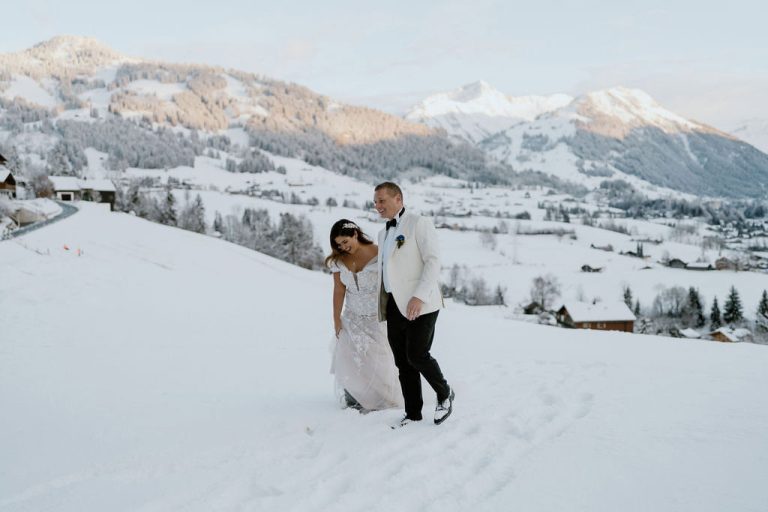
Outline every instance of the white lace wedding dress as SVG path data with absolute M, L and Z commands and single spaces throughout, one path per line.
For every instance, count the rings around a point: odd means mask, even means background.
M 332 267 L 333 272 L 340 272 L 340 278 L 346 289 L 342 319 L 342 328 L 334 345 L 331 370 L 335 377 L 337 395 L 342 403 L 350 401 L 345 399 L 345 391 L 350 395 L 366 410 L 378 410 L 402 406 L 402 396 L 392 353 L 387 339 L 386 324 L 378 321 L 378 285 L 377 258 L 373 258 L 363 269 L 356 273 L 351 272 L 342 262 Z

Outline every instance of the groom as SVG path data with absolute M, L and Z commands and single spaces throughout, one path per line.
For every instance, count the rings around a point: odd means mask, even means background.
M 397 428 L 422 419 L 422 408 L 421 375 L 425 378 L 437 395 L 437 405 L 434 417 L 435 424 L 441 424 L 451 413 L 455 394 L 446 381 L 437 362 L 430 354 L 438 312 L 443 305 L 439 282 L 440 266 L 436 231 L 432 221 L 404 209 L 402 191 L 396 183 L 384 182 L 375 187 L 374 198 L 375 206 L 381 217 L 389 219 L 384 230 L 379 233 L 378 240 L 381 255 L 378 259 L 379 275 L 379 321 L 387 320 L 387 334 L 397 367 L 405 404 L 405 416 L 392 428 Z

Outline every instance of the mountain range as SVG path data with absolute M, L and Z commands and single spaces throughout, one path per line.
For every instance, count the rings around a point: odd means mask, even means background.
M 762 197 L 768 184 L 768 155 L 733 136 L 664 109 L 643 91 L 617 87 L 574 97 L 565 95 L 509 97 L 482 81 L 426 98 L 401 117 L 364 107 L 347 105 L 297 85 L 241 71 L 208 66 L 167 63 L 127 57 L 91 38 L 61 35 L 22 52 L 0 55 L 0 142 L 18 151 L 23 161 L 55 173 L 76 173 L 84 148 L 93 147 L 108 154 L 113 168 L 188 165 L 190 156 L 163 158 L 145 156 L 147 147 L 166 147 L 170 155 L 201 152 L 207 143 L 237 159 L 249 158 L 255 148 L 279 155 L 297 157 L 330 170 L 368 180 L 439 174 L 472 181 L 513 183 L 522 176 L 554 176 L 547 184 L 569 182 L 595 187 L 607 179 L 622 179 L 643 190 L 672 190 L 707 196 Z M 68 160 L 70 169 L 64 171 L 50 162 Z M 59 144 L 66 145 L 52 159 L 51 152 Z M 171 140 L 167 133 L 182 134 L 179 140 Z
M 606 179 L 620 178 L 644 189 L 661 187 L 698 195 L 719 196 L 763 196 L 768 182 L 768 156 L 735 136 L 698 122 L 687 119 L 663 107 L 642 90 L 618 87 L 593 92 L 574 98 L 561 94 L 544 97 L 512 97 L 505 95 L 483 82 L 477 82 L 451 92 L 430 96 L 412 109 L 405 117 L 445 130 L 452 137 L 465 140 L 482 148 L 499 160 L 515 167 L 548 173 L 563 179 L 595 186 Z

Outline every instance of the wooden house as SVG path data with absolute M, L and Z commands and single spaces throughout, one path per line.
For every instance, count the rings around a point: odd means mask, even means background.
M 557 319 L 560 324 L 570 327 L 583 329 L 610 330 L 633 332 L 636 317 L 624 302 L 598 303 L 594 304 L 582 302 L 570 302 L 564 304 L 557 312 Z
M 83 200 L 110 204 L 110 208 L 114 210 L 115 199 L 116 195 L 116 189 L 114 185 L 111 181 L 102 179 L 79 179 L 74 177 L 54 176 L 48 177 L 53 185 L 56 198 L 62 201 L 76 201 Z
M 677 258 L 672 258 L 667 262 L 667 266 L 672 268 L 676 268 L 685 269 L 688 265 L 683 261 Z
M 709 336 L 714 340 L 721 342 L 747 342 L 752 341 L 752 333 L 747 328 L 737 328 L 723 327 L 709 333 Z
M 738 266 L 737 262 L 730 259 L 726 257 L 719 257 L 715 262 L 715 268 L 718 270 L 737 270 Z
M 543 313 L 544 309 L 536 300 L 522 307 L 524 314 L 530 315 Z
M 11 171 L 2 164 L 0 164 L 0 197 L 6 197 L 10 199 L 15 199 L 17 195 L 16 190 L 17 184 L 16 180 Z
M 110 209 L 114 210 L 116 194 L 116 189 L 114 185 L 110 180 L 100 179 L 84 179 L 80 181 L 80 185 L 82 192 L 82 199 L 88 201 L 93 201 L 110 204 Z

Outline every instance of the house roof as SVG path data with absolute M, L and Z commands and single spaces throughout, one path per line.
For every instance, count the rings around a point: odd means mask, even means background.
M 81 190 L 80 181 L 77 177 L 59 176 L 50 176 L 49 179 L 54 186 L 54 190 L 59 191 L 70 191 Z
M 9 175 L 12 175 L 11 171 L 6 167 L 5 166 L 0 164 L 0 182 L 3 182 L 7 179 Z
M 691 338 L 693 339 L 700 338 L 701 334 L 697 331 L 691 328 L 687 328 L 680 331 L 680 334 L 687 338 Z
M 613 302 L 607 303 L 603 302 L 599 302 L 595 304 L 574 301 L 563 304 L 569 315 L 574 322 L 634 321 L 636 317 L 624 302 Z
M 62 191 L 87 190 L 93 190 L 103 192 L 115 192 L 116 190 L 114 185 L 110 180 L 102 179 L 80 179 L 75 177 L 61 176 L 50 176 L 49 178 L 53 184 L 55 191 Z
M 83 190 L 93 190 L 103 192 L 115 192 L 116 189 L 112 181 L 105 179 L 86 179 L 80 181 L 80 185 Z
M 727 327 L 723 327 L 709 333 L 712 335 L 719 333 L 723 334 L 727 339 L 734 342 L 739 341 L 746 336 L 750 335 L 751 333 L 748 329 L 744 328 L 740 328 L 732 329 Z

